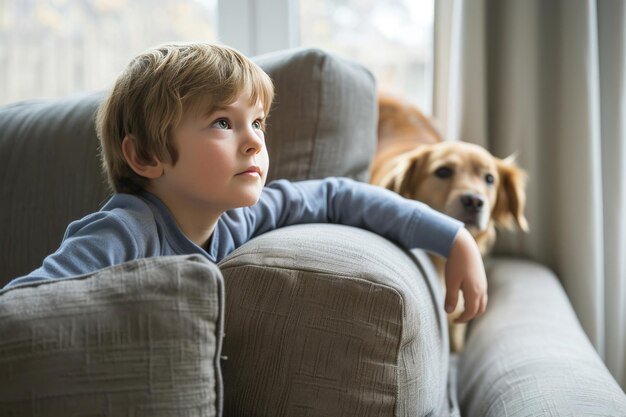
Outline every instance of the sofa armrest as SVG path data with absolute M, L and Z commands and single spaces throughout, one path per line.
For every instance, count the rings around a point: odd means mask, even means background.
M 433 301 L 433 291 L 438 291 L 437 278 L 423 273 L 413 255 L 381 237 L 363 230 L 340 225 L 317 224 L 286 227 L 257 237 L 235 251 L 220 264 L 225 283 L 226 294 L 224 355 L 228 358 L 222 364 L 225 392 L 224 412 L 229 416 L 344 416 L 449 415 L 447 384 L 449 360 L 444 310 Z
M 626 396 L 612 377 L 586 336 L 556 276 L 546 268 L 533 262 L 500 258 L 488 266 L 489 305 L 485 314 L 473 322 L 459 366 L 459 397 L 462 415 L 470 417 L 509 417 L 534 415 L 549 416 L 574 416 L 591 415 L 626 416 Z

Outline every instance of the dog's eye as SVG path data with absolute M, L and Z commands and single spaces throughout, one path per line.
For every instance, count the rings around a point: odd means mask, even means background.
M 441 178 L 443 179 L 451 177 L 453 175 L 453 171 L 451 168 L 445 167 L 440 167 L 435 171 L 435 175 L 439 178 Z
M 495 177 L 491 174 L 486 174 L 485 177 L 485 182 L 488 184 L 493 184 L 495 181 Z

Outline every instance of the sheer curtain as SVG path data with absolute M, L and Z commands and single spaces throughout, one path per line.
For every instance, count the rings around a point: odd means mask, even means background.
M 558 274 L 585 331 L 621 387 L 626 387 L 626 118 L 626 4 L 621 0 L 527 0 L 437 0 L 436 22 L 434 114 L 448 139 L 474 142 L 484 146 L 501 158 L 516 152 L 518 162 L 528 171 L 529 179 L 526 213 L 532 230 L 529 234 L 504 234 L 499 236 L 495 254 L 520 256 L 538 261 L 550 267 Z

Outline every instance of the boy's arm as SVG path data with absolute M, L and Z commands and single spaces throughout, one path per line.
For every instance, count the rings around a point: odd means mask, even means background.
M 62 242 L 58 250 L 44 259 L 42 266 L 27 275 L 12 280 L 5 288 L 21 284 L 53 279 L 57 279 L 86 274 L 113 265 L 141 257 L 142 245 L 137 244 L 137 238 L 142 236 L 133 232 L 127 223 L 120 217 L 110 212 L 97 212 L 69 225 Z
M 386 189 L 344 178 L 328 178 L 330 179 L 293 182 L 282 180 L 273 182 L 266 187 L 258 203 L 246 210 L 238 212 L 235 217 L 243 216 L 247 218 L 230 218 L 234 226 L 244 224 L 248 229 L 238 246 L 254 236 L 284 226 L 307 223 L 335 223 L 367 229 L 410 249 L 421 248 L 447 257 L 453 242 L 459 230 L 463 227 L 462 223 L 438 212 L 422 203 L 404 198 Z

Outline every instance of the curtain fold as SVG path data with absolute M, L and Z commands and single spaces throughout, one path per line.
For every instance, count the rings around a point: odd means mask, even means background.
M 600 1 L 598 7 L 600 62 L 611 62 L 600 67 L 601 120 L 602 152 L 602 169 L 604 204 L 604 229 L 610 232 L 604 235 L 604 245 L 605 251 L 604 264 L 606 279 L 606 305 L 605 312 L 607 323 L 606 363 L 624 388 L 626 384 L 626 203 L 626 55 L 626 6 L 623 1 L 615 0 L 610 2 Z
M 626 330 L 626 87 L 626 7 L 622 0 L 559 0 L 547 2 L 538 0 L 437 0 L 436 17 L 434 115 L 447 139 L 479 143 L 501 158 L 516 153 L 518 162 L 529 174 L 526 214 L 532 230 L 527 234 L 500 233 L 494 254 L 522 256 L 546 264 L 558 274 L 586 333 L 621 386 L 625 388 Z

